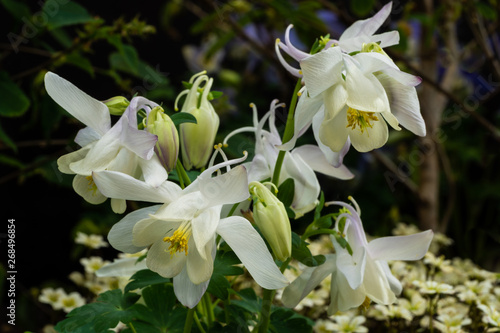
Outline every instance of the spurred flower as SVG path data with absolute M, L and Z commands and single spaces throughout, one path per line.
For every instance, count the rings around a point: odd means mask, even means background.
M 349 205 L 342 202 L 330 202 L 345 208 L 349 211 L 341 214 L 337 218 L 335 228 L 341 238 L 345 240 L 345 244 L 340 244 L 336 237 L 331 237 L 336 253 L 330 255 L 326 255 L 327 259 L 324 264 L 314 268 L 307 268 L 283 293 L 282 301 L 288 307 L 293 307 L 310 292 L 324 279 L 331 274 L 331 302 L 327 312 L 331 314 L 360 306 L 367 300 L 386 305 L 395 302 L 396 298 L 402 291 L 402 285 L 392 274 L 387 263 L 388 260 L 417 260 L 423 257 L 427 251 L 434 233 L 430 230 L 407 236 L 382 237 L 368 242 L 360 218 L 360 212 Z
M 111 228 L 108 238 L 111 245 L 122 252 L 133 253 L 149 247 L 146 262 L 148 268 L 165 277 L 173 278 L 175 294 L 181 303 L 191 308 L 197 304 L 207 288 L 212 273 L 216 249 L 216 234 L 220 235 L 233 250 L 258 284 L 267 289 L 277 289 L 285 286 L 288 282 L 275 264 L 262 238 L 246 219 L 236 216 L 220 219 L 222 205 L 240 202 L 249 197 L 246 169 L 242 166 L 238 166 L 219 176 L 211 177 L 215 171 L 244 160 L 246 157 L 224 162 L 208 168 L 192 183 L 183 190 L 174 183 L 167 181 L 156 188 L 122 173 L 107 171 L 94 173 L 94 179 L 101 192 L 110 196 L 118 196 L 125 199 L 154 202 L 165 204 L 140 209 L 129 214 Z
M 91 97 L 68 81 L 49 71 L 45 76 L 45 86 L 48 93 L 56 102 L 68 112 L 87 126 L 79 131 L 74 141 L 83 148 L 58 158 L 58 165 L 60 172 L 68 174 L 74 174 L 73 186 L 76 192 L 91 204 L 99 204 L 105 201 L 107 197 L 100 193 L 95 184 L 92 177 L 92 171 L 112 170 L 125 173 L 132 176 L 144 178 L 146 182 L 153 186 L 157 186 L 167 179 L 167 173 L 154 153 L 154 147 L 158 137 L 138 128 L 136 118 L 138 110 L 143 109 L 148 111 L 157 104 L 142 97 L 135 97 L 117 122 L 112 126 L 108 107 L 103 103 Z M 126 208 L 125 201 L 111 197 L 111 205 L 114 211 L 118 213 L 124 212 Z
M 314 145 L 304 145 L 286 153 L 278 182 L 278 186 L 289 178 L 294 179 L 295 188 L 293 201 L 291 207 L 297 218 L 315 208 L 320 191 L 320 186 L 314 171 L 340 179 L 350 179 L 354 176 L 342 162 L 343 157 L 342 153 L 334 153 L 330 150 L 325 152 L 322 148 Z M 280 136 L 275 124 L 275 113 L 277 108 L 285 105 L 279 104 L 275 100 L 271 103 L 270 110 L 259 121 L 256 106 L 251 104 L 253 111 L 253 126 L 243 127 L 232 132 L 223 140 L 225 144 L 234 134 L 245 132 L 255 132 L 255 156 L 251 163 L 247 164 L 249 181 L 261 181 L 272 178 L 279 151 L 278 147 L 282 144 Z M 268 120 L 269 130 L 263 128 Z

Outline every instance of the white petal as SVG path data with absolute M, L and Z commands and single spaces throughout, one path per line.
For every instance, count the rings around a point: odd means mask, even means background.
M 190 240 L 191 245 L 190 243 L 189 247 L 186 265 L 186 268 L 190 281 L 195 284 L 199 284 L 210 280 L 213 272 L 213 268 L 214 258 L 212 252 L 216 252 L 215 239 L 215 234 L 210 241 L 205 246 L 202 250 L 204 252 L 199 252 L 197 246 L 195 246 L 194 241 Z
M 221 220 L 218 226 L 217 231 L 235 253 L 257 283 L 262 287 L 268 289 L 278 289 L 284 287 L 289 283 L 277 267 L 262 238 L 246 219 L 237 216 L 233 216 Z
M 331 285 L 330 300 L 330 304 L 328 310 L 328 315 L 334 315 L 338 311 L 346 311 L 352 308 L 356 308 L 362 304 L 366 298 L 366 294 L 362 285 L 357 289 L 355 290 L 351 288 L 345 276 L 341 272 L 337 270 L 332 275 Z
M 335 152 L 340 152 L 344 147 L 348 139 L 347 120 L 347 108 L 345 107 L 335 118 L 327 119 L 323 120 L 319 129 L 318 137 L 319 137 L 321 142 Z
M 324 119 L 331 119 L 338 116 L 338 115 L 345 107 L 349 97 L 346 88 L 343 84 L 338 84 L 333 86 L 324 92 L 323 96 L 324 106 Z
M 401 125 L 415 134 L 421 136 L 425 136 L 426 132 L 425 123 L 420 111 L 420 107 L 418 97 L 415 88 L 401 84 L 386 74 L 379 74 L 377 77 L 385 89 L 388 96 L 392 114 L 397 118 Z
M 388 136 L 388 128 L 386 123 L 380 114 L 378 117 L 379 121 L 372 121 L 372 128 L 365 128 L 363 134 L 357 126 L 354 130 L 349 127 L 348 131 L 352 146 L 359 152 L 367 152 L 381 147 L 387 142 Z
M 106 169 L 118 154 L 122 147 L 119 140 L 121 128 L 115 124 L 102 138 L 93 145 L 84 159 L 75 162 L 70 165 L 70 169 L 75 173 L 88 176 L 93 171 L 100 171 Z
M 338 152 L 333 151 L 327 146 L 322 142 L 319 136 L 319 132 L 321 127 L 321 123 L 323 122 L 324 118 L 324 108 L 314 116 L 312 125 L 314 137 L 318 146 L 319 147 L 328 163 L 337 168 L 341 166 L 344 158 L 348 151 L 351 145 L 349 138 L 344 145 L 344 147 Z
M 206 200 L 198 191 L 191 193 L 185 193 L 185 188 L 179 197 L 169 204 L 168 205 L 164 205 L 157 211 L 153 217 L 164 220 L 174 221 L 178 221 L 180 222 L 188 220 L 189 221 L 193 219 L 200 210 L 205 209 L 207 205 Z
M 242 165 L 235 167 L 228 172 L 219 176 L 211 178 L 206 177 L 206 176 L 199 180 L 198 184 L 198 189 L 206 200 L 208 207 L 217 205 L 238 203 L 248 198 L 249 197 L 247 171 Z
M 144 159 L 149 160 L 153 156 L 154 152 L 154 147 L 158 139 L 158 137 L 144 130 L 138 130 L 128 123 L 134 121 L 133 119 L 129 119 L 123 115 L 119 122 L 122 122 L 121 144 L 133 152 L 140 157 Z
M 168 174 L 166 170 L 161 163 L 157 155 L 155 153 L 150 160 L 146 160 L 142 158 L 138 158 L 138 163 L 140 166 L 145 182 L 155 187 L 159 186 L 168 178 Z
M 339 42 L 355 37 L 360 36 L 370 36 L 374 34 L 378 30 L 388 17 L 390 15 L 392 7 L 392 2 L 389 2 L 378 12 L 372 17 L 364 20 L 359 20 L 355 22 L 344 31 L 339 39 Z
M 179 274 L 184 268 L 186 263 L 187 257 L 184 252 L 175 252 L 174 254 L 170 254 L 169 247 L 171 244 L 160 239 L 154 243 L 149 250 L 147 255 L 146 262 L 149 269 L 155 272 L 164 277 L 171 278 Z
M 342 64 L 342 53 L 340 47 L 333 47 L 315 54 L 302 60 L 300 64 L 303 73 L 303 77 L 308 91 L 311 97 L 314 97 L 326 90 L 328 88 L 342 80 L 341 72 Z
M 339 42 L 339 46 L 347 53 L 355 52 L 360 50 L 360 46 L 364 43 L 375 43 L 379 44 L 381 48 L 389 47 L 390 46 L 399 44 L 400 38 L 398 31 L 391 31 L 383 33 L 373 35 L 371 36 L 361 35 L 356 37 Z
M 76 143 L 82 147 L 87 146 L 87 145 L 100 139 L 101 135 L 94 130 L 94 129 L 90 127 L 86 127 L 80 130 L 79 130 L 74 140 Z
M 365 276 L 363 283 L 367 296 L 372 300 L 379 304 L 391 304 L 395 302 L 396 298 L 390 287 L 385 274 L 382 268 L 379 263 L 370 259 L 367 259 L 366 267 Z
M 399 131 L 401 128 L 399 127 L 399 123 L 396 117 L 390 112 L 382 112 L 380 113 L 385 121 L 393 128 Z
M 121 277 L 119 276 L 129 277 L 139 270 L 147 269 L 145 259 L 137 263 L 138 257 L 130 258 L 115 259 L 113 262 L 102 267 L 96 271 L 96 276 L 101 277 Z
M 287 142 L 276 147 L 280 150 L 288 150 L 292 149 L 295 145 L 297 139 L 308 129 L 311 124 L 313 117 L 321 110 L 323 103 L 323 96 L 319 95 L 313 98 L 309 96 L 308 97 L 307 88 L 302 94 L 298 101 L 295 111 L 294 120 L 294 136 Z
M 204 282 L 197 285 L 192 283 L 189 278 L 186 269 L 183 269 L 178 275 L 173 278 L 174 292 L 176 296 L 180 303 L 189 308 L 193 308 L 198 304 L 206 290 L 208 286 L 209 281 Z
M 161 206 L 157 205 L 140 209 L 128 214 L 122 219 L 118 223 L 114 224 L 110 231 L 108 235 L 108 240 L 111 245 L 116 249 L 122 252 L 129 253 L 136 253 L 140 251 L 146 247 L 138 247 L 133 244 L 133 229 L 136 223 L 143 219 L 148 218 L 150 213 L 151 215 L 153 213 Z
M 192 220 L 192 228 L 194 241 L 196 246 L 197 250 L 203 259 L 207 260 L 206 253 L 206 249 L 207 243 L 212 242 L 215 236 L 216 229 L 218 224 L 220 220 L 220 216 L 221 206 L 217 207 L 218 208 L 213 207 L 203 211 Z
M 63 108 L 84 124 L 92 128 L 102 136 L 111 126 L 111 121 L 108 107 L 103 103 L 91 97 L 82 91 L 70 82 L 51 72 L 48 72 L 45 76 L 44 80 L 47 93 Z
M 245 163 L 245 167 L 247 168 L 248 172 L 248 183 L 255 181 L 261 181 L 268 178 L 272 178 L 272 173 L 269 165 L 265 157 L 261 154 L 256 154 L 254 158 L 251 163 Z
M 321 190 L 320 185 L 314 172 L 310 166 L 306 164 L 298 154 L 297 155 L 287 152 L 284 159 L 282 172 L 280 176 L 280 183 L 288 178 L 293 178 L 295 185 L 294 198 L 292 204 L 292 209 L 298 213 L 299 213 L 296 219 L 314 208 L 317 202 L 317 199 Z
M 388 57 L 382 54 L 374 52 L 363 52 L 355 55 L 353 58 L 357 60 L 361 67 L 362 72 L 366 74 L 382 71 L 386 74 L 393 79 L 406 86 L 415 86 L 421 83 L 423 81 L 420 77 L 409 74 L 400 70 L 394 62 Z
M 396 296 L 400 295 L 402 291 L 402 285 L 401 283 L 392 273 L 387 262 L 385 261 L 380 260 L 376 262 L 380 265 L 380 266 L 385 274 L 391 290 Z
M 336 261 L 335 254 L 326 255 L 326 260 L 322 265 L 315 267 L 307 267 L 298 278 L 295 279 L 289 286 L 284 289 L 282 297 L 282 301 L 285 306 L 291 308 L 295 307 L 297 304 L 311 292 L 329 275 L 336 271 Z
M 292 152 L 293 155 L 299 155 L 305 163 L 306 163 L 315 171 L 343 180 L 352 179 L 354 176 L 345 165 L 341 164 L 339 167 L 335 167 L 329 163 L 321 149 L 317 146 L 311 145 L 304 145 L 294 149 Z
M 59 171 L 66 174 L 76 174 L 70 169 L 70 165 L 74 162 L 84 159 L 91 147 L 89 146 L 88 146 L 64 155 L 60 157 L 57 161 Z
M 86 201 L 90 203 L 96 205 L 102 203 L 108 198 L 100 192 L 95 186 L 92 180 L 87 179 L 85 176 L 76 175 L 73 180 L 73 187 L 76 193 L 83 197 Z
M 161 239 L 169 235 L 172 235 L 174 231 L 178 228 L 180 223 L 154 219 L 155 218 L 146 218 L 136 223 L 134 227 L 132 232 L 133 236 L 133 245 L 140 247 L 144 247 L 148 246 Z
M 340 272 L 345 276 L 352 290 L 353 289 L 357 289 L 363 282 L 364 277 L 365 273 L 366 257 L 366 251 L 365 247 L 357 247 L 353 246 L 352 241 L 349 242 L 353 251 L 352 257 L 346 249 L 342 248 L 338 242 L 332 236 L 332 241 L 334 245 L 337 255 L 337 267 Z
M 127 207 L 126 202 L 126 200 L 122 199 L 111 198 L 111 207 L 114 213 L 119 214 L 120 214 L 124 213 Z
M 390 111 L 389 102 L 385 90 L 377 78 L 372 74 L 364 74 L 362 71 L 351 57 L 345 56 L 344 58 L 344 62 L 346 69 L 346 87 L 348 94 L 347 105 L 356 110 L 368 112 L 377 112 Z
M 167 203 L 173 201 L 180 195 L 181 191 L 180 187 L 176 184 L 172 182 L 166 181 L 158 187 L 155 187 L 145 182 L 136 179 L 124 173 L 113 171 L 102 171 L 98 172 L 93 172 L 93 178 L 95 183 L 101 192 L 107 197 L 120 199 L 158 203 Z
M 428 250 L 430 244 L 433 238 L 433 234 L 432 230 L 428 230 L 416 234 L 404 236 L 396 236 L 384 237 L 373 240 L 368 244 L 368 250 L 371 257 L 375 260 L 418 260 L 422 258 Z

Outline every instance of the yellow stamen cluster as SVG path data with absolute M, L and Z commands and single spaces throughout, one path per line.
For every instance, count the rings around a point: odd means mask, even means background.
M 84 177 L 88 180 L 88 190 L 93 192 L 92 195 L 94 196 L 96 195 L 97 187 L 94 181 L 93 180 L 92 176 L 86 176 L 88 177 Z
M 374 112 L 365 112 L 356 110 L 349 107 L 347 113 L 347 119 L 348 123 L 346 128 L 350 128 L 354 130 L 358 125 L 361 133 L 364 133 L 365 129 L 369 128 L 373 128 L 373 124 L 369 121 L 379 121 L 378 117 L 376 116 Z
M 188 242 L 191 235 L 191 228 L 187 226 L 181 227 L 174 232 L 172 236 L 168 236 L 163 238 L 163 242 L 170 242 L 171 244 L 168 249 L 172 257 L 176 252 L 185 252 L 186 257 L 188 254 Z

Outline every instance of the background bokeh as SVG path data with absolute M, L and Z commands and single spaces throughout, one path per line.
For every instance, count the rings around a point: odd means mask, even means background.
M 63 318 L 36 301 L 40 288 L 50 285 L 73 286 L 66 276 L 80 267 L 78 259 L 86 254 L 73 241 L 77 231 L 104 235 L 121 218 L 111 211 L 108 202 L 98 206 L 87 204 L 71 188 L 72 177 L 57 171 L 57 158 L 78 148 L 72 140 L 82 125 L 53 102 L 43 88 L 43 75 L 50 70 L 69 80 L 93 97 L 102 100 L 119 95 L 129 98 L 138 93 L 160 103 L 168 113 L 174 112 L 174 99 L 192 75 L 205 68 L 215 80 L 213 89 L 225 92 L 223 97 L 215 101 L 215 107 L 222 121 L 217 140 L 222 140 L 230 130 L 251 124 L 251 101 L 264 114 L 274 98 L 289 104 L 295 81 L 280 65 L 274 53 L 275 38 L 283 38 L 287 24 L 294 24 L 292 39 L 294 44 L 306 51 L 316 39 L 329 33 L 332 38 L 338 38 L 344 29 L 356 20 L 371 16 L 387 2 L 371 0 L 341 1 L 213 1 L 113 2 L 50 0 L 44 2 L 1 0 L 0 83 L 0 142 L 1 234 L 6 235 L 8 219 L 16 219 L 16 277 L 17 329 L 36 331 L 46 323 L 53 323 Z M 400 132 L 392 131 L 387 145 L 371 153 L 349 152 L 344 163 L 357 175 L 354 180 L 343 182 L 319 175 L 327 200 L 347 200 L 348 195 L 354 196 L 362 208 L 365 227 L 370 235 L 386 235 L 401 221 L 444 233 L 455 241 L 447 250 L 447 255 L 469 258 L 486 269 L 500 271 L 500 187 L 499 128 L 500 54 L 499 25 L 500 3 L 496 1 L 394 1 L 390 17 L 382 26 L 382 31 L 399 30 L 401 38 L 400 45 L 385 50 L 402 69 L 423 78 L 423 83 L 417 88 L 429 135 L 420 139 L 404 129 Z M 227 149 L 228 155 L 237 156 L 244 150 L 252 151 L 251 136 L 240 135 Z M 299 231 L 308 224 L 309 215 L 293 222 L 293 229 Z M 0 286 L 2 303 L 6 298 L 5 279 L 2 275 Z M 1 252 L 2 266 L 6 259 L 6 245 L 2 236 Z M 102 249 L 102 256 L 114 257 L 115 250 Z M 128 211 L 140 207 L 141 203 L 129 203 Z M 301 142 L 312 140 L 312 134 L 306 134 Z M 284 128 L 284 118 L 278 118 L 280 130 Z M 8 332 L 9 326 L 0 326 L 0 331 Z

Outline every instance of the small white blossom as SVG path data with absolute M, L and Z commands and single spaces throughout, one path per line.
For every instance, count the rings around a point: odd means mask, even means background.
M 66 295 L 65 291 L 61 288 L 54 289 L 52 288 L 44 288 L 39 296 L 38 300 L 43 303 L 49 304 L 50 305 L 56 310 L 60 309 L 60 299 L 66 296 Z
M 335 322 L 333 326 L 333 332 L 346 333 L 363 333 L 368 332 L 368 328 L 362 325 L 367 319 L 363 316 L 356 316 L 352 317 L 347 315 L 335 315 L 331 317 Z
M 77 236 L 75 240 L 75 243 L 84 245 L 92 249 L 97 249 L 103 247 L 107 247 L 108 243 L 104 241 L 102 235 L 98 235 L 92 234 L 88 235 L 84 233 L 81 232 L 77 232 Z
M 67 295 L 65 295 L 59 299 L 59 303 L 63 311 L 67 313 L 71 312 L 73 309 L 77 308 L 86 304 L 84 298 L 77 292 L 72 292 Z
M 103 266 L 111 262 L 107 261 L 106 261 L 101 258 L 102 257 L 93 256 L 89 258 L 81 258 L 80 261 L 84 268 L 86 273 L 94 273 Z

